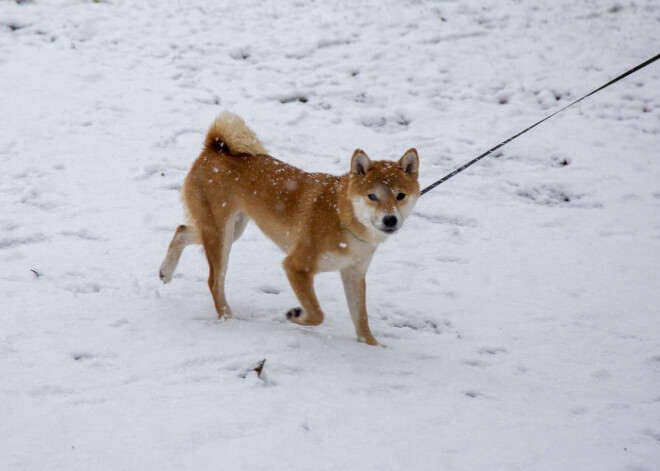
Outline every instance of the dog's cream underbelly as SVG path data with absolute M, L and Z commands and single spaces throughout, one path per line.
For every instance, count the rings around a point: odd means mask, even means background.
M 346 267 L 351 266 L 356 264 L 356 260 L 350 256 L 333 253 L 327 253 L 320 256 L 317 266 L 317 271 L 322 272 L 336 271 Z

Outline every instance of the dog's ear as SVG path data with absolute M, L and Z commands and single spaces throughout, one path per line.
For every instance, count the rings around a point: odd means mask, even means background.
M 400 168 L 407 174 L 412 175 L 417 175 L 419 167 L 419 158 L 416 149 L 411 148 L 402 156 L 398 163 Z
M 356 149 L 352 157 L 351 164 L 351 174 L 356 175 L 365 175 L 368 171 L 371 165 L 371 161 L 365 152 L 360 149 Z

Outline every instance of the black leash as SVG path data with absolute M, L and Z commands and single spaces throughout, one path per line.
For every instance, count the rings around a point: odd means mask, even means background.
M 629 70 L 621 75 L 584 96 L 546 117 L 506 140 L 470 161 L 450 173 L 422 190 L 420 196 L 426 193 L 479 161 L 493 152 L 497 150 L 518 137 L 561 112 L 569 108 L 594 94 L 604 89 L 652 63 L 660 58 L 659 54 Z

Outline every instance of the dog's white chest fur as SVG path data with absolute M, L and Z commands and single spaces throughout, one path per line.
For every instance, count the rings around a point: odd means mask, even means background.
M 377 246 L 358 240 L 353 240 L 348 243 L 340 243 L 341 252 L 329 252 L 322 254 L 319 258 L 317 266 L 317 270 L 321 272 L 336 271 L 352 266 L 358 265 L 371 260 Z

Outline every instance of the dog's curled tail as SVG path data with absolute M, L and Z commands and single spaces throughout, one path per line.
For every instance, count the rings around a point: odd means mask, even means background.
M 206 150 L 222 153 L 227 153 L 235 155 L 242 154 L 266 154 L 267 152 L 255 134 L 238 115 L 228 111 L 224 111 L 217 117 L 208 130 L 205 140 L 204 146 Z

